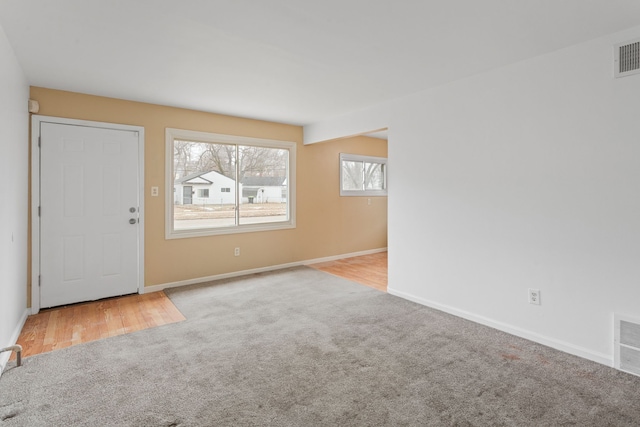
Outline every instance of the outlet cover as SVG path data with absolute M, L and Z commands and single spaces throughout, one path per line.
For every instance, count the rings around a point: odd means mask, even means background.
M 539 305 L 541 304 L 540 299 L 540 291 L 539 289 L 535 289 L 529 288 L 528 291 L 528 301 L 530 304 Z

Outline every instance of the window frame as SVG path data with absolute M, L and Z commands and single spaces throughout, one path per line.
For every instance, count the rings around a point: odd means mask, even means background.
M 379 157 L 344 153 L 340 153 L 339 158 L 339 182 L 340 196 L 345 196 L 349 197 L 353 196 L 357 197 L 370 196 L 388 196 L 388 159 L 383 157 Z M 377 163 L 382 165 L 383 177 L 383 190 L 368 190 L 364 189 L 360 190 L 345 190 L 343 187 L 343 163 L 344 161 L 352 162 Z M 363 178 L 363 188 L 365 184 L 364 179 Z
M 296 152 L 297 144 L 293 142 L 250 137 L 196 131 L 172 128 L 165 128 L 165 236 L 166 240 L 173 239 L 255 232 L 290 229 L 296 228 Z M 214 143 L 253 146 L 288 150 L 289 154 L 287 163 L 288 217 L 287 221 L 270 222 L 254 224 L 241 224 L 230 226 L 210 228 L 179 230 L 174 230 L 174 184 L 173 180 L 174 154 L 174 143 L 175 139 L 204 143 Z M 239 193 L 239 183 L 236 181 L 236 209 L 240 205 L 239 201 L 243 197 Z

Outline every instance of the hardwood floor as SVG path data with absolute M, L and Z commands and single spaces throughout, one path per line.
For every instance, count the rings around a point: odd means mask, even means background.
M 308 265 L 311 267 L 368 286 L 372 287 L 386 293 L 388 280 L 387 271 L 387 251 L 383 252 L 322 263 Z
M 22 356 L 26 357 L 83 343 L 185 320 L 183 316 L 163 292 L 154 292 L 147 294 L 126 296 L 44 310 L 35 315 L 29 316 L 17 341 L 23 348 Z M 309 265 L 311 267 L 386 292 L 387 288 L 387 251 L 368 255 Z M 15 360 L 15 353 L 10 357 Z
M 148 294 L 124 296 L 44 310 L 35 315 L 29 316 L 17 341 L 23 348 L 22 356 L 25 357 L 96 340 L 185 320 L 183 316 L 163 292 L 154 292 Z

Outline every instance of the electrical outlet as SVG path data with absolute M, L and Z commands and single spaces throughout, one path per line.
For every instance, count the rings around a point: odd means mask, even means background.
M 540 291 L 539 289 L 535 289 L 529 288 L 528 291 L 528 301 L 530 304 L 539 305 L 541 304 L 540 299 Z
M 371 202 L 371 198 L 368 198 L 367 200 L 367 204 L 370 205 L 371 205 L 372 201 Z
M 151 196 L 156 197 L 159 195 L 159 188 L 157 186 L 153 186 L 152 188 L 151 186 Z
M 234 249 L 234 256 L 240 256 L 240 248 L 238 247 Z

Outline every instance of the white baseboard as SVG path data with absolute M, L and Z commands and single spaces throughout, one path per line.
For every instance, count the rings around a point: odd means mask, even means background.
M 562 341 L 547 337 L 528 330 L 523 329 L 504 323 L 449 306 L 433 302 L 423 298 L 391 288 L 387 288 L 388 293 L 417 303 L 432 308 L 505 332 L 531 341 L 536 342 L 561 351 L 608 366 L 613 368 L 613 358 L 609 355 L 597 352 Z
M 30 309 L 26 308 L 24 311 L 17 325 L 16 326 L 8 343 L 4 343 L 0 344 L 0 348 L 3 348 L 15 345 L 23 328 L 28 316 L 30 313 Z M 4 370 L 11 355 L 11 352 L 4 352 L 0 354 L 0 377 Z
M 294 267 L 319 263 L 333 261 L 341 259 L 378 253 L 387 251 L 387 248 L 374 249 L 326 257 L 300 261 L 290 263 L 275 265 L 252 269 L 244 270 L 204 277 L 195 278 L 186 280 L 149 286 L 144 287 L 140 293 L 148 293 L 160 291 L 164 289 L 177 287 L 206 282 L 242 276 Z
M 314 259 L 302 261 L 300 265 L 308 265 L 320 263 L 324 262 L 328 262 L 342 259 L 379 253 L 383 252 L 387 252 L 387 247 L 369 250 L 362 251 L 351 253 Z

